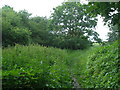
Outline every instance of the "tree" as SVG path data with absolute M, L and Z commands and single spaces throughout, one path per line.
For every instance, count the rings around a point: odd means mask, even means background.
M 48 33 L 49 35 L 48 30 L 48 19 L 44 17 L 42 17 L 36 16 L 38 17 L 34 17 L 30 18 L 29 23 L 29 27 L 31 32 L 32 32 L 31 36 L 33 43 L 38 43 L 39 44 L 46 45 L 48 41 L 48 35 L 49 37 Z
M 89 40 L 90 36 L 92 36 L 96 38 L 97 41 L 98 35 L 94 30 L 93 32 L 93 29 L 96 25 L 97 21 L 96 23 L 97 19 L 94 17 L 93 17 L 88 13 L 86 13 L 86 9 L 89 8 L 87 5 L 82 5 L 79 3 L 69 2 L 65 2 L 67 3 L 63 3 L 62 5 L 55 8 L 54 9 L 54 13 L 52 13 L 51 19 L 51 23 L 50 27 L 52 27 L 51 30 L 52 32 L 53 30 L 54 34 L 61 35 L 63 35 L 68 38 L 68 41 L 66 42 L 70 41 L 68 45 L 70 45 L 68 46 L 72 48 L 77 46 L 74 46 L 77 45 L 78 45 L 76 49 L 79 47 L 79 48 L 82 47 L 83 42 L 81 41 L 86 41 L 86 43 L 83 44 L 90 44 L 87 42 L 90 42 Z M 75 37 L 76 38 L 78 38 L 77 42 L 74 42 Z M 74 45 L 72 45 L 73 43 Z
M 116 38 L 116 36 L 118 36 L 119 31 L 120 33 L 120 2 L 93 2 L 95 3 L 91 2 L 87 5 L 89 5 L 89 9 L 88 7 L 87 12 L 89 12 L 90 13 L 91 11 L 93 16 L 102 15 L 100 16 L 104 17 L 105 24 L 108 24 L 108 26 L 111 27 L 109 28 L 114 30 L 111 30 L 112 32 L 108 34 L 110 42 L 112 38 L 112 42 L 113 41 L 116 39 L 117 41 L 120 37 Z M 113 27 L 116 27 L 115 31 L 113 28 Z
M 111 26 L 110 31 L 112 32 L 108 32 L 108 40 L 107 38 L 108 42 L 112 42 L 116 40 L 118 40 L 119 35 L 118 30 L 118 26 L 116 24 L 115 26 Z
M 18 13 L 18 14 L 21 19 L 21 27 L 26 27 L 24 28 L 28 27 L 26 28 L 30 29 L 29 25 L 29 21 L 30 17 L 32 14 L 27 12 L 26 10 L 20 10 Z
M 28 30 L 28 28 L 23 27 L 21 24 L 22 20 L 21 22 L 21 18 L 18 13 L 13 10 L 14 9 L 9 6 L 4 6 L 2 9 L 2 45 L 6 47 L 6 46 L 11 45 L 15 45 L 16 43 L 20 44 L 24 44 L 24 45 L 29 43 L 30 37 L 31 32 Z
M 30 43 L 37 43 L 41 45 L 48 45 L 50 43 L 49 40 L 48 22 L 48 19 L 44 17 L 30 17 L 31 14 L 26 11 L 27 10 L 22 10 L 18 12 L 16 12 L 9 6 L 5 6 L 3 7 L 2 8 L 2 29 L 3 29 L 2 31 L 3 46 L 14 45 L 15 45 L 15 43 L 19 44 L 23 44 L 26 45 Z

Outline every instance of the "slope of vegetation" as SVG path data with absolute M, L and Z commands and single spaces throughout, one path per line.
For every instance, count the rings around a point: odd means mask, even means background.
M 94 46 L 84 50 L 80 50 L 68 51 L 68 53 L 70 57 L 69 56 L 70 59 L 68 60 L 71 60 L 72 64 L 70 65 L 70 69 L 72 73 L 72 77 L 73 75 L 77 80 L 81 87 L 82 88 L 87 88 L 87 84 L 84 82 L 87 82 L 86 77 L 87 64 L 90 58 L 89 57 L 94 54 L 97 49 L 101 47 L 99 45 L 95 45 L 97 46 Z
M 71 64 L 70 68 L 73 75 L 78 81 L 82 88 L 120 88 L 119 81 L 120 72 L 119 69 L 119 64 L 118 43 L 117 41 L 112 44 L 108 44 L 104 46 L 100 46 L 98 45 L 85 50 L 77 50 L 70 52 L 69 53 L 71 60 L 70 58 L 72 64 Z
M 120 74 L 119 68 L 119 64 L 118 60 L 119 62 L 118 49 L 118 42 L 116 42 L 114 43 L 109 45 L 109 44 L 103 47 L 99 47 L 92 55 L 91 53 L 90 59 L 88 61 L 86 71 L 85 83 L 85 87 L 92 88 L 120 88 L 120 87 L 118 82 Z

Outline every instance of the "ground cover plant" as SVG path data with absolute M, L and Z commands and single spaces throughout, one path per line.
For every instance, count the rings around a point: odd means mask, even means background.
M 67 60 L 67 54 L 65 50 L 63 50 L 52 48 L 48 48 L 37 45 L 23 46 L 17 45 L 14 47 L 7 48 L 3 50 L 3 63 L 2 67 L 3 71 L 3 88 L 35 88 L 33 89 L 38 88 L 70 88 L 72 87 L 71 82 L 69 70 L 65 64 Z
M 86 83 L 85 87 L 92 88 L 120 88 L 119 83 L 119 78 L 120 74 L 119 67 L 119 56 L 118 51 L 119 53 L 118 47 L 119 43 L 118 45 L 118 41 L 114 42 L 116 43 L 105 45 L 107 46 L 100 47 L 91 55 L 89 60 L 88 61 L 86 71 L 86 75 L 85 79 Z

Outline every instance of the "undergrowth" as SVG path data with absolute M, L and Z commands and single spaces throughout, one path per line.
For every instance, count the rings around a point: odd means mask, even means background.
M 92 55 L 88 57 L 90 58 L 88 61 L 86 70 L 85 85 L 84 83 L 85 87 L 90 88 L 120 88 L 118 80 L 119 80 L 120 71 L 119 70 L 119 64 L 118 60 L 119 62 L 118 49 L 118 42 L 114 42 L 116 43 L 105 45 L 107 46 L 100 47 L 92 54 L 90 54 Z
M 48 48 L 37 45 L 24 46 L 16 45 L 15 47 L 7 48 L 3 50 L 3 63 L 2 67 L 3 71 L 3 88 L 30 88 L 34 89 L 39 88 L 72 88 L 72 81 L 70 76 L 69 69 L 65 64 L 67 60 L 67 53 L 65 50 L 57 49 L 51 47 Z
M 88 49 L 82 50 L 63 50 L 55 48 L 49 47 L 45 47 L 37 45 L 32 45 L 26 46 L 16 45 L 15 47 L 11 47 L 3 49 L 2 63 L 3 75 L 3 88 L 28 88 L 32 89 L 45 88 L 73 88 L 73 84 L 72 77 L 75 77 L 82 88 L 120 88 L 119 84 L 118 83 L 118 77 L 120 74 L 118 60 L 119 62 L 118 49 L 118 42 L 113 43 L 115 44 L 110 44 L 103 46 L 94 46 Z

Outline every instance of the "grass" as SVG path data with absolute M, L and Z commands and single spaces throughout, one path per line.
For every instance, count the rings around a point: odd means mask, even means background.
M 88 49 L 84 50 L 63 50 L 51 47 L 49 47 L 49 48 L 37 45 L 33 45 L 27 46 L 16 45 L 15 47 L 11 47 L 3 49 L 3 67 L 2 65 L 3 71 L 3 87 L 7 86 L 12 88 L 14 87 L 18 88 L 25 87 L 37 88 L 35 86 L 39 85 L 40 87 L 45 88 L 45 87 L 50 88 L 71 88 L 73 87 L 72 82 L 72 77 L 73 75 L 79 80 L 79 84 L 83 82 L 81 81 L 84 74 L 84 72 L 86 68 L 86 64 L 89 56 L 93 49 L 93 48 Z M 23 77 L 23 79 L 21 79 L 19 78 Z M 14 82 L 12 83 L 9 82 Z M 30 82 L 31 81 L 33 82 Z M 16 83 L 18 84 L 15 84 Z
M 86 75 L 86 71 L 88 60 L 89 62 L 89 57 L 94 54 L 95 51 L 99 48 L 101 47 L 97 45 L 98 46 L 94 46 L 84 50 L 80 50 L 68 51 L 69 57 L 71 59 L 68 59 L 72 62 L 70 68 L 70 69 L 73 75 L 78 81 L 78 82 L 83 89 L 84 87 L 84 82 L 85 80 L 84 79 Z

